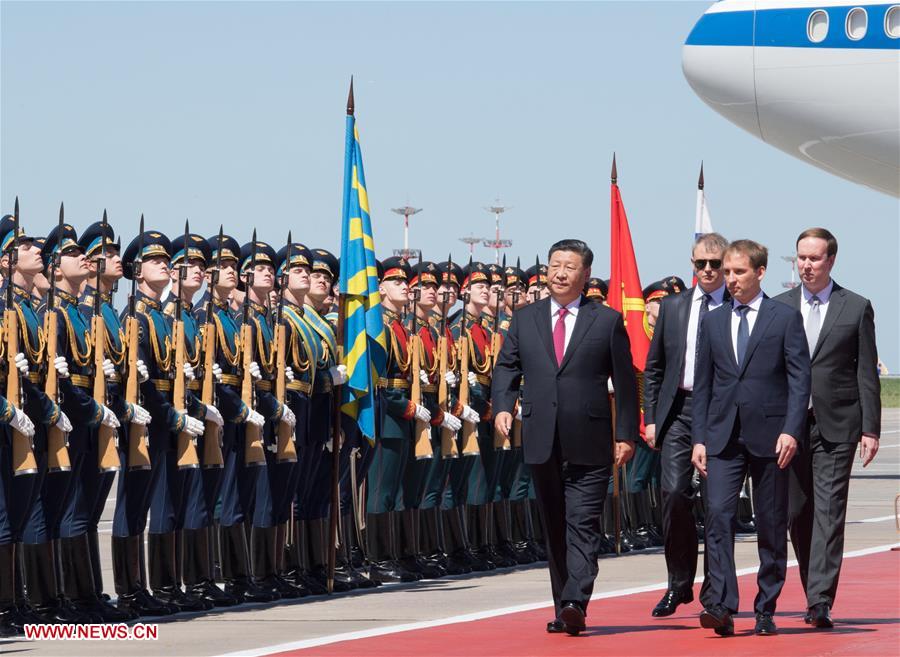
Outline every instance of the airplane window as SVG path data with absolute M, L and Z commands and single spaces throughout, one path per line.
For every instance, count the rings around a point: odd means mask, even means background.
M 854 40 L 860 40 L 865 36 L 867 29 L 867 24 L 868 18 L 865 9 L 857 7 L 853 9 L 848 13 L 846 21 L 846 33 L 849 39 Z
M 815 10 L 809 17 L 807 27 L 807 33 L 809 40 L 815 43 L 821 43 L 826 37 L 828 32 L 829 22 L 827 11 L 819 10 Z
M 888 36 L 892 38 L 900 38 L 900 5 L 895 5 L 890 8 L 886 14 L 885 19 L 885 31 Z

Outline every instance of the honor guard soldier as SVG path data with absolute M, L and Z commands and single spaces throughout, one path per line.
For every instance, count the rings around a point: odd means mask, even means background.
M 448 575 L 446 558 L 442 551 L 440 505 L 440 497 L 452 460 L 442 458 L 441 443 L 441 429 L 448 430 L 455 435 L 461 427 L 459 419 L 452 415 L 450 406 L 444 412 L 437 403 L 441 377 L 447 389 L 456 386 L 458 382 L 452 370 L 440 371 L 439 330 L 428 321 L 438 304 L 438 269 L 434 263 L 425 261 L 418 264 L 409 283 L 410 301 L 413 306 L 415 332 L 419 351 L 421 403 L 432 414 L 429 426 L 430 458 L 410 460 L 404 474 L 403 491 L 401 566 L 428 579 Z
M 539 558 L 534 546 L 533 532 L 530 521 L 528 503 L 528 493 L 530 485 L 530 471 L 523 461 L 521 446 L 521 437 L 518 443 L 511 439 L 510 450 L 505 454 L 498 487 L 499 499 L 495 499 L 495 524 L 501 543 L 496 547 L 520 564 L 532 563 Z M 501 346 L 509 327 L 513 312 L 527 304 L 527 282 L 524 272 L 517 266 L 507 266 L 503 273 L 504 302 L 498 323 L 499 339 L 496 343 Z M 500 513 L 496 513 L 499 505 Z
M 378 263 L 379 287 L 388 346 L 388 353 L 385 376 L 379 380 L 378 427 L 375 454 L 367 479 L 367 523 L 369 556 L 371 562 L 370 577 L 379 583 L 415 581 L 421 577 L 399 565 L 399 518 L 403 473 L 411 456 L 413 425 L 414 419 L 430 423 L 431 415 L 426 408 L 410 399 L 410 378 L 420 374 L 411 372 L 411 355 L 408 349 L 409 333 L 403 322 L 402 313 L 408 301 L 408 284 L 411 274 L 409 264 L 402 258 L 394 257 Z
M 276 251 L 266 242 L 255 240 L 241 246 L 241 272 L 249 308 L 245 321 L 249 323 L 250 331 L 242 333 L 251 343 L 242 345 L 242 349 L 251 349 L 260 375 L 255 382 L 256 410 L 267 419 L 263 429 L 264 461 L 257 466 L 254 502 L 250 536 L 251 572 L 255 586 L 271 593 L 275 599 L 282 597 L 299 597 L 301 591 L 276 576 L 276 511 L 290 496 L 287 487 L 292 469 L 297 463 L 279 463 L 276 457 L 278 424 L 285 423 L 293 430 L 297 420 L 288 406 L 278 401 L 274 394 L 275 366 L 274 334 L 269 315 L 270 294 L 275 288 Z
M 290 375 L 286 384 L 285 401 L 296 417 L 294 437 L 298 461 L 292 470 L 284 501 L 277 513 L 278 531 L 276 542 L 279 575 L 293 585 L 299 595 L 311 594 L 302 566 L 307 560 L 301 553 L 300 528 L 297 519 L 300 515 L 299 505 L 303 498 L 302 489 L 308 480 L 312 451 L 309 442 L 311 395 L 316 373 L 316 364 L 322 357 L 322 340 L 304 319 L 304 304 L 310 285 L 312 254 L 304 244 L 290 242 L 278 252 L 276 259 L 277 268 L 276 275 L 280 290 L 280 320 L 284 328 L 285 342 L 282 348 L 285 356 L 286 370 Z
M 527 281 L 528 289 L 527 295 L 529 304 L 549 296 L 549 290 L 547 286 L 547 265 L 536 263 L 525 271 Z
M 47 237 L 42 250 L 42 255 L 51 285 L 44 337 L 47 358 L 64 359 L 68 371 L 64 373 L 57 369 L 59 375 L 57 392 L 61 407 L 74 424 L 68 437 L 67 454 L 71 466 L 69 484 L 63 484 L 62 477 L 49 477 L 56 484 L 44 489 L 47 496 L 63 500 L 58 547 L 65 597 L 73 602 L 76 609 L 89 617 L 110 622 L 130 620 L 134 616 L 115 609 L 97 596 L 88 533 L 93 523 L 98 498 L 105 484 L 104 470 L 114 472 L 119 468 L 118 457 L 114 450 L 114 432 L 121 426 L 115 413 L 106 405 L 105 394 L 98 401 L 92 393 L 96 364 L 89 321 L 79 308 L 78 295 L 91 272 L 74 228 L 61 222 Z M 100 460 L 98 448 L 98 431 L 102 423 L 111 439 L 111 460 L 106 464 Z M 100 366 L 100 376 L 110 375 L 114 366 L 107 358 Z M 48 465 L 53 469 L 52 460 L 60 455 L 48 439 Z
M 441 511 L 442 550 L 446 556 L 446 569 L 449 574 L 466 574 L 471 572 L 477 560 L 470 551 L 464 523 L 465 499 L 465 484 L 473 458 L 461 458 L 461 439 L 458 431 L 453 437 L 452 453 L 444 456 L 449 462 L 447 475 L 441 483 L 441 488 L 437 493 Z M 453 410 L 451 414 L 460 419 L 464 408 L 459 402 L 459 353 L 457 349 L 456 337 L 463 310 L 452 311 L 461 296 L 461 289 L 464 277 L 463 269 L 451 261 L 443 261 L 436 266 L 439 274 L 438 303 L 431 322 L 439 329 L 444 326 L 444 338 L 447 343 L 447 372 L 452 373 L 455 384 L 449 392 L 447 407 Z M 435 494 L 429 491 L 425 495 Z
M 206 575 L 208 548 L 207 532 L 210 526 L 221 475 L 221 467 L 208 467 L 201 457 L 205 452 L 206 440 L 218 441 L 225 421 L 212 399 L 203 405 L 204 433 L 195 437 L 198 467 L 179 468 L 178 453 L 170 453 L 169 470 L 173 478 L 180 478 L 180 503 L 174 510 L 175 556 L 175 571 L 168 576 L 175 581 L 175 588 L 179 588 L 183 580 L 187 599 L 192 599 L 192 610 L 208 610 L 215 606 L 230 606 L 237 603 L 236 599 L 223 593 Z M 201 398 L 202 335 L 193 299 L 204 283 L 206 270 L 211 260 L 211 249 L 206 239 L 187 230 L 172 241 L 172 256 L 170 272 L 171 293 L 163 305 L 163 314 L 173 322 L 181 322 L 180 334 L 183 340 L 186 386 L 195 403 Z M 213 367 L 212 378 L 220 371 Z
M 593 277 L 586 282 L 584 290 L 584 296 L 591 301 L 605 304 L 608 293 L 608 287 L 607 282 L 599 278 Z
M 23 528 L 30 506 L 37 477 L 35 472 L 17 472 L 11 458 L 5 458 L 0 461 L 0 637 L 18 636 L 24 634 L 24 624 L 35 620 L 28 609 L 23 596 L 24 588 L 17 562 L 22 560 L 17 543 L 21 541 Z M 5 453 L 12 453 L 13 431 L 29 444 L 33 444 L 36 426 L 21 407 L 21 401 L 12 402 L 4 397 L 0 399 L 0 444 Z M 0 260 L 2 264 L 3 287 L 0 302 L 5 302 L 7 278 L 10 272 L 8 251 L 12 249 L 16 222 L 12 216 L 5 216 L 0 222 L 0 237 L 4 259 Z M 13 373 L 4 371 L 2 376 L 27 376 L 29 365 L 24 353 L 17 352 L 14 357 Z M 7 342 L 0 339 L 0 358 L 8 363 L 6 350 Z
M 22 561 L 28 598 L 19 610 L 21 622 L 56 623 L 92 622 L 90 618 L 63 603 L 61 585 L 57 578 L 55 541 L 59 536 L 59 528 L 65 497 L 53 497 L 61 490 L 65 493 L 71 482 L 71 473 L 62 463 L 54 465 L 54 472 L 49 472 L 47 441 L 48 430 L 52 428 L 66 434 L 73 429 L 68 417 L 40 386 L 40 372 L 45 360 L 44 340 L 33 294 L 35 277 L 45 269 L 40 250 L 18 225 L 17 217 L 4 217 L 0 224 L 0 247 L 3 255 L 0 260 L 6 285 L 4 300 L 5 355 L 9 364 L 10 348 L 15 341 L 15 351 L 21 350 L 25 358 L 14 361 L 17 370 L 6 372 L 8 391 L 11 377 L 17 377 L 21 385 L 21 395 L 17 400 L 7 393 L 8 400 L 15 404 L 24 399 L 24 411 L 35 426 L 33 442 L 29 441 L 26 451 L 33 451 L 33 460 L 27 459 L 23 468 L 14 462 L 14 475 L 9 483 L 9 499 L 17 501 L 9 510 L 14 539 L 21 542 Z M 58 358 L 50 365 L 59 376 L 68 373 L 65 358 Z M 14 430 L 11 437 L 14 454 L 16 437 Z M 10 331 L 14 321 L 16 330 Z
M 306 297 L 302 318 L 317 335 L 321 346 L 314 376 L 310 413 L 310 426 L 304 458 L 304 474 L 300 486 L 298 528 L 301 553 L 305 560 L 301 567 L 305 573 L 307 586 L 313 594 L 324 594 L 327 590 L 327 564 L 330 541 L 328 531 L 333 475 L 331 452 L 333 448 L 332 437 L 333 394 L 338 394 L 334 387 L 347 382 L 346 367 L 338 363 L 338 347 L 335 326 L 325 318 L 332 311 L 333 287 L 339 276 L 339 263 L 337 258 L 327 250 L 315 248 L 311 250 L 312 258 L 309 290 Z M 345 583 L 334 581 L 335 590 L 348 588 Z
M 215 334 L 214 363 L 220 378 L 215 385 L 217 407 L 225 420 L 221 443 L 223 466 L 217 492 L 209 489 L 209 478 L 205 478 L 206 519 L 200 524 L 206 525 L 207 532 L 198 529 L 193 538 L 196 542 L 197 582 L 186 582 L 193 593 L 213 600 L 214 604 L 224 604 L 226 600 L 216 601 L 218 594 L 210 589 L 214 584 L 213 568 L 206 550 L 207 560 L 202 559 L 203 542 L 208 540 L 216 504 L 220 501 L 219 524 L 219 539 L 222 573 L 227 597 L 237 602 L 267 602 L 275 599 L 272 593 L 257 586 L 251 581 L 250 560 L 245 525 L 252 515 L 258 466 L 246 464 L 246 428 L 251 425 L 262 431 L 266 419 L 242 399 L 242 373 L 239 312 L 232 307 L 231 300 L 239 282 L 240 246 L 234 238 L 221 233 L 208 239 L 213 270 L 207 270 L 207 292 L 195 308 L 196 321 Z
M 98 310 L 102 319 L 104 364 L 110 374 L 105 376 L 107 403 L 119 421 L 118 458 L 120 469 L 100 470 L 100 481 L 87 532 L 91 555 L 90 559 L 95 594 L 102 600 L 106 600 L 103 586 L 98 525 L 116 475 L 122 484 L 131 475 L 127 466 L 127 453 L 129 424 L 145 426 L 150 422 L 150 414 L 139 405 L 125 402 L 123 379 L 125 364 L 125 342 L 124 331 L 117 312 L 112 304 L 112 296 L 124 274 L 120 248 L 113 229 L 106 220 L 104 212 L 104 220 L 90 225 L 78 238 L 89 266 L 90 274 L 82 290 L 78 308 L 90 322 Z M 137 618 L 137 613 L 119 608 L 119 613 L 131 618 Z M 121 545 L 113 542 L 113 552 Z M 97 336 L 92 334 L 95 350 Z M 108 608 L 105 616 L 111 616 Z
M 175 512 L 181 496 L 181 478 L 171 473 L 177 438 L 182 431 L 193 437 L 202 434 L 205 410 L 191 393 L 186 396 L 186 408 L 176 408 L 173 402 L 174 353 L 171 321 L 162 313 L 162 295 L 170 283 L 171 243 L 161 232 L 151 230 L 140 233 L 127 247 L 124 256 L 125 277 L 134 280 L 137 286 L 133 301 L 138 328 L 138 360 L 143 361 L 147 376 L 140 384 L 140 394 L 152 419 L 147 427 L 150 468 L 149 485 L 143 490 L 125 488 L 124 492 L 133 498 L 124 502 L 124 525 L 120 527 L 129 534 L 120 538 L 114 529 L 114 544 L 119 538 L 125 545 L 118 552 L 124 559 L 113 562 L 119 606 L 131 609 L 142 615 L 167 615 L 195 605 L 196 600 L 185 595 L 175 583 Z M 144 573 L 143 538 L 150 512 L 148 547 L 150 585 L 162 598 L 151 596 L 146 589 L 147 578 Z M 129 467 L 143 467 L 129 462 Z

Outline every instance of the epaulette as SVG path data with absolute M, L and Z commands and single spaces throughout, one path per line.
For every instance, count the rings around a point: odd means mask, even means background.
M 170 317 L 174 317 L 176 308 L 176 305 L 174 301 L 167 302 L 162 311 L 164 315 Z

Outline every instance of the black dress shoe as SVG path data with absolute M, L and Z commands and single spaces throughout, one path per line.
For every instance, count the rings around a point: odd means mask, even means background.
M 564 625 L 564 631 L 572 636 L 576 636 L 582 631 L 586 629 L 585 622 L 585 615 L 581 607 L 577 603 L 570 602 L 563 605 L 559 615 L 559 619 Z
M 714 629 L 715 633 L 721 636 L 730 636 L 734 634 L 734 625 L 732 616 L 730 611 L 723 606 L 717 604 L 702 611 L 700 615 L 700 626 L 709 629 Z
M 834 625 L 830 613 L 830 609 L 827 603 L 818 603 L 810 607 L 805 618 L 805 622 L 818 628 L 831 629 Z
M 756 622 L 754 631 L 756 635 L 764 636 L 775 635 L 779 633 L 773 619 L 772 614 L 767 612 L 766 612 L 756 614 Z
M 688 603 L 693 602 L 693 595 L 692 591 L 679 591 L 670 589 L 665 592 L 662 598 L 652 611 L 652 617 L 665 617 L 674 614 L 679 604 Z
M 547 633 L 561 633 L 565 632 L 565 625 L 560 619 L 555 619 L 547 623 L 546 629 Z

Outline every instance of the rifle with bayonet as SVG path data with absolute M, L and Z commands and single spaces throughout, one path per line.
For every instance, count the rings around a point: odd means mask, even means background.
M 143 253 L 144 219 L 143 213 L 140 220 L 137 255 L 132 267 L 132 277 L 127 316 L 125 323 L 126 362 L 125 393 L 125 401 L 132 405 L 140 405 L 140 376 L 136 363 L 140 359 L 139 348 L 140 326 L 136 316 L 137 280 L 141 272 Z M 129 425 L 128 452 L 127 464 L 130 470 L 141 470 L 150 469 L 151 465 L 148 446 L 148 430 L 146 426 L 133 422 Z
M 254 361 L 254 333 L 250 321 L 250 293 L 254 280 L 257 253 L 256 230 L 254 229 L 252 238 L 251 255 L 251 261 L 246 273 L 245 292 L 242 309 L 241 343 L 242 353 L 242 401 L 250 410 L 255 410 L 255 384 L 251 371 L 251 365 Z M 266 460 L 262 438 L 262 428 L 248 421 L 245 425 L 245 464 L 249 466 L 265 465 Z
M 501 299 L 505 299 L 506 287 L 506 257 L 504 253 L 501 268 L 501 289 L 497 291 L 493 317 L 493 322 L 491 342 L 491 370 L 495 366 L 502 344 L 502 337 L 499 329 L 500 311 L 502 306 Z M 505 436 L 495 429 L 494 434 L 494 448 L 497 449 L 507 450 L 511 449 L 510 436 Z
M 279 404 L 287 404 L 287 379 L 286 375 L 287 363 L 287 328 L 283 322 L 284 295 L 290 278 L 291 263 L 293 247 L 290 230 L 288 236 L 287 256 L 283 270 L 274 319 L 274 340 L 276 363 L 275 396 Z M 295 442 L 295 428 L 285 422 L 278 422 L 277 429 L 276 461 L 280 463 L 296 462 L 298 459 Z
M 460 365 L 460 380 L 459 401 L 461 408 L 469 404 L 470 388 L 468 379 L 470 354 L 469 349 L 470 333 L 466 317 L 466 306 L 469 301 L 470 295 L 467 290 L 462 290 L 460 294 L 463 304 L 463 308 L 459 315 L 459 331 L 458 350 Z M 477 426 L 474 422 L 462 420 L 462 456 L 481 454 L 477 439 Z M 471 269 L 472 260 L 470 255 L 469 269 Z
M 106 332 L 105 322 L 101 310 L 101 278 L 105 268 L 108 223 L 106 210 L 104 210 L 101 228 L 101 245 L 96 262 L 95 292 L 93 302 L 93 311 L 91 323 L 91 331 L 94 354 L 93 400 L 100 406 L 107 406 L 107 384 L 103 366 L 105 360 Z M 118 434 L 116 429 L 101 423 L 98 429 L 98 467 L 101 472 L 110 472 L 122 469 L 118 453 Z M 62 226 L 62 216 L 60 216 L 60 226 Z
M 185 373 L 186 351 L 186 335 L 182 316 L 183 306 L 183 286 L 187 276 L 190 238 L 188 221 L 185 226 L 182 261 L 179 266 L 179 284 L 175 300 L 175 315 L 173 319 L 172 336 L 175 349 L 174 361 L 173 404 L 174 408 L 180 412 L 187 413 L 187 389 Z M 194 437 L 185 431 L 179 431 L 176 448 L 177 452 L 177 464 L 179 469 L 187 469 L 200 467 Z
M 21 374 L 16 364 L 16 357 L 19 352 L 19 340 L 18 315 L 14 306 L 13 289 L 13 274 L 15 265 L 18 259 L 19 237 L 19 201 L 15 198 L 13 239 L 8 256 L 6 276 L 6 304 L 3 317 L 3 326 L 5 330 L 5 343 L 7 366 L 7 378 L 6 397 L 8 402 L 21 410 L 24 404 L 24 396 L 21 389 Z M 38 469 L 33 450 L 33 440 L 15 429 L 12 429 L 13 467 L 14 476 L 36 473 Z
M 58 374 L 54 365 L 58 352 L 58 316 L 55 310 L 56 289 L 57 283 L 56 279 L 62 249 L 58 248 L 52 257 L 50 269 L 50 285 L 47 298 L 47 309 L 44 316 L 43 328 L 45 339 L 45 379 L 44 392 L 57 406 L 61 401 L 58 388 Z M 71 467 L 67 435 L 55 424 L 47 428 L 48 472 L 70 471 Z M 59 245 L 61 245 L 64 223 L 64 206 L 61 202 L 59 215 L 58 232 Z
M 217 331 L 214 316 L 215 308 L 214 301 L 215 289 L 218 283 L 220 273 L 223 236 L 223 229 L 220 225 L 215 266 L 211 272 L 208 288 L 208 298 L 206 310 L 206 321 L 202 330 L 203 344 L 202 342 L 203 364 L 201 391 L 201 402 L 205 405 L 215 405 L 216 400 L 215 389 L 216 383 L 213 370 L 216 362 L 217 338 Z M 214 421 L 206 420 L 205 424 L 203 453 L 202 464 L 204 468 L 222 468 L 224 464 L 222 449 L 220 428 Z
M 410 311 L 408 347 L 411 365 L 411 387 L 410 394 L 413 404 L 423 405 L 420 374 L 422 370 L 421 345 L 416 327 L 416 306 L 421 296 L 421 263 L 416 266 L 420 269 L 416 285 L 409 300 Z M 417 418 L 414 422 L 414 455 L 417 460 L 429 459 L 433 456 L 431 444 L 431 428 L 430 424 Z
M 513 448 L 520 448 L 522 444 L 522 421 L 514 416 L 512 425 L 511 438 L 511 443 Z M 512 292 L 512 307 L 511 311 L 514 312 L 519 301 L 520 295 L 519 287 L 514 285 Z M 517 257 L 516 269 L 521 271 L 520 261 Z
M 448 288 L 440 292 L 441 298 L 441 310 L 440 333 L 438 341 L 439 365 L 438 398 L 438 404 L 441 411 L 446 414 L 451 412 L 449 400 L 449 391 L 446 376 L 449 366 L 449 344 L 446 336 L 447 328 L 447 314 L 450 292 Z M 441 437 L 441 452 L 443 458 L 459 458 L 459 451 L 456 439 L 457 433 L 443 426 L 440 433 Z M 448 255 L 448 272 L 452 272 L 452 256 Z M 442 280 L 442 284 L 446 281 Z

